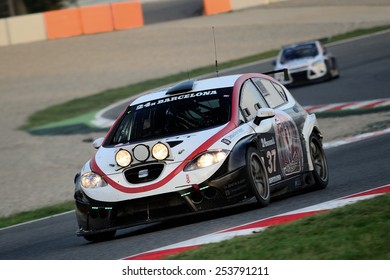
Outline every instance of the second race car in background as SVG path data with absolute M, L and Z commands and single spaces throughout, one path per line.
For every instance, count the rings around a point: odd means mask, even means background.
M 275 78 L 285 86 L 292 85 L 296 85 L 311 82 L 328 80 L 339 77 L 339 70 L 335 56 L 324 47 L 319 40 L 315 40 L 302 43 L 293 44 L 283 47 L 279 53 L 275 62 L 275 70 L 288 69 L 289 74 L 287 78 L 281 73 L 275 75 Z

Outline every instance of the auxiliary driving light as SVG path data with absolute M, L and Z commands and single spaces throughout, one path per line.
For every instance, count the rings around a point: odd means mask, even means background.
M 159 160 L 163 160 L 167 158 L 169 155 L 169 151 L 167 146 L 162 143 L 158 142 L 160 143 L 155 144 L 152 148 L 152 155 L 155 159 Z
M 122 167 L 126 167 L 129 166 L 132 160 L 132 158 L 130 154 L 127 150 L 121 149 L 116 153 L 115 158 L 117 164 Z

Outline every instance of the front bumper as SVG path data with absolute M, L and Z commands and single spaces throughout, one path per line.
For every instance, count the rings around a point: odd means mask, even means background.
M 325 64 L 324 64 L 319 67 L 315 67 L 311 66 L 307 67 L 302 67 L 294 69 L 289 69 L 288 72 L 288 80 L 284 79 L 284 75 L 280 75 L 276 77 L 278 81 L 284 85 L 294 85 L 306 83 L 311 82 L 319 81 L 325 78 L 327 74 L 327 69 Z
M 75 192 L 76 215 L 79 226 L 77 233 L 80 236 L 113 230 L 175 218 L 183 216 L 223 208 L 243 202 L 253 197 L 248 189 L 243 167 L 239 168 L 232 172 L 226 173 L 226 169 L 222 167 L 217 173 L 208 180 L 198 185 L 192 185 L 187 189 L 176 192 L 118 202 L 106 202 L 93 200 L 85 195 L 80 189 Z

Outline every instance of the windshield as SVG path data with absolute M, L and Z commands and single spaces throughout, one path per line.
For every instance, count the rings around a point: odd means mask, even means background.
M 166 98 L 150 101 L 129 107 L 119 123 L 109 137 L 109 145 L 113 145 L 137 141 L 143 141 L 151 139 L 189 133 L 200 130 L 206 129 L 227 123 L 230 119 L 232 88 L 221 88 L 179 95 L 167 96 Z
M 314 57 L 318 55 L 318 51 L 316 45 L 313 43 L 309 43 L 311 44 L 306 44 L 293 47 L 291 47 L 284 49 L 281 58 L 281 62 L 282 64 L 292 60 L 304 58 L 309 57 Z

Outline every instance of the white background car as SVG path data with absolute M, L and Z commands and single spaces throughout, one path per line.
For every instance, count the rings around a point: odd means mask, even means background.
M 320 42 L 318 39 L 314 41 L 301 43 L 290 45 L 283 47 L 279 53 L 275 62 L 275 70 L 288 69 L 289 75 L 287 80 L 281 73 L 274 75 L 276 79 L 284 85 L 295 85 L 315 81 L 321 81 L 328 80 L 339 77 L 339 71 L 336 59 Z
M 309 187 L 326 188 L 328 181 L 328 168 L 322 145 L 322 137 L 315 115 L 307 113 L 295 100 L 285 87 L 269 76 L 262 74 L 243 74 L 193 81 L 186 81 L 171 88 L 157 91 L 135 99 L 118 118 L 104 139 L 99 139 L 94 142 L 97 152 L 75 177 L 75 190 L 76 214 L 79 226 L 77 234 L 90 241 L 112 238 L 117 229 L 220 208 L 247 202 L 253 200 L 261 207 L 267 206 L 271 197 L 302 190 Z

